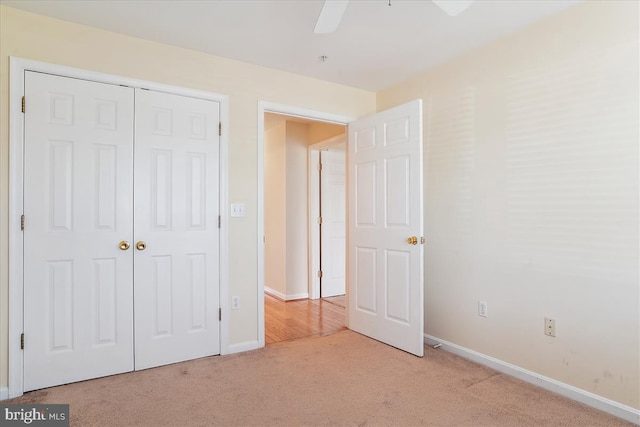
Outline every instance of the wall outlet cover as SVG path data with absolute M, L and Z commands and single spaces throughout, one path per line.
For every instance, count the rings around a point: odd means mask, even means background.
M 488 317 L 488 309 L 487 302 L 485 301 L 478 301 L 478 315 L 482 317 Z
M 545 317 L 545 327 L 544 331 L 545 335 L 553 337 L 557 336 L 556 335 L 556 323 L 555 319 Z

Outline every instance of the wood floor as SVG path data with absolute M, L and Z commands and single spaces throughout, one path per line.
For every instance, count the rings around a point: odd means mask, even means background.
M 308 336 L 319 335 L 330 335 L 338 331 L 346 329 L 345 324 L 345 318 L 344 297 L 335 297 L 330 300 L 319 299 L 315 300 L 305 299 L 285 302 L 265 294 L 265 344 L 271 344 L 277 342 L 295 339 Z

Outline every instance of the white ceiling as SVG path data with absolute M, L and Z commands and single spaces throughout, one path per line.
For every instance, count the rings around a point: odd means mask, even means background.
M 2 4 L 33 12 L 158 42 L 173 45 L 373 91 L 382 89 L 444 62 L 469 50 L 569 7 L 581 0 L 476 0 L 469 9 L 456 17 L 448 16 L 430 0 L 391 0 L 391 7 L 388 0 L 351 0 L 337 31 L 331 34 L 314 34 L 313 29 L 323 4 L 321 0 L 148 0 L 0 0 Z M 323 54 L 329 57 L 325 63 L 318 58 Z

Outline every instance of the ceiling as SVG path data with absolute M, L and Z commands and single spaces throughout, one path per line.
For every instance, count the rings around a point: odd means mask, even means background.
M 323 4 L 323 0 L 92 0 L 0 0 L 4 5 L 158 42 L 182 47 L 376 92 L 399 82 L 483 44 L 565 9 L 582 0 L 477 0 L 464 12 L 456 17 L 448 16 L 430 0 L 391 0 L 391 7 L 388 0 L 351 0 L 336 33 L 315 35 L 313 30 Z M 324 55 L 328 59 L 324 62 L 319 58 Z

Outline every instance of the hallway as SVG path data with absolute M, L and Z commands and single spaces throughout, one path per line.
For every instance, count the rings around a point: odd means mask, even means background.
M 345 329 L 345 319 L 344 296 L 318 300 L 304 299 L 284 302 L 265 293 L 265 344 L 268 345 L 277 342 L 290 340 L 313 335 L 329 335 Z

